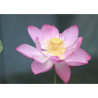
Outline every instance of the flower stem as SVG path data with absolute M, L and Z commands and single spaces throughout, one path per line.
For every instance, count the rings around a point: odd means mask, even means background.
M 56 76 L 55 67 L 54 70 L 54 84 L 56 84 Z

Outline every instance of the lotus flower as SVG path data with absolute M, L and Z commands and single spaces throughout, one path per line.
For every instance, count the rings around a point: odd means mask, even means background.
M 71 74 L 70 67 L 84 65 L 84 64 L 88 64 L 88 62 L 91 58 L 91 57 L 87 52 L 80 48 L 83 38 L 84 37 L 78 37 L 78 29 L 77 25 L 74 25 L 63 31 L 63 33 L 59 33 L 58 29 L 53 25 L 54 26 L 52 26 L 48 24 L 44 24 L 41 29 L 40 29 L 36 27 L 31 25 L 27 27 L 28 31 L 29 34 L 32 39 L 35 43 L 36 44 L 36 48 L 31 46 L 27 44 L 23 44 L 17 47 L 16 50 L 22 54 L 25 56 L 25 57 L 36 60 L 33 62 L 32 61 L 31 68 L 32 70 L 35 75 L 41 73 L 48 71 L 53 67 L 53 63 L 54 65 L 54 67 L 57 74 L 64 82 L 65 83 L 67 83 L 69 81 Z

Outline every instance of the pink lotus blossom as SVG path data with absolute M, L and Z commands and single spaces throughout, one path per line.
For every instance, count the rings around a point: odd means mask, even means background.
M 59 34 L 59 32 L 58 30 L 54 25 L 52 26 L 48 24 L 44 24 L 41 29 L 41 30 L 38 28 L 34 26 L 31 26 L 31 25 L 27 27 L 28 31 L 29 34 L 32 39 L 35 43 L 36 44 L 36 48 L 31 46 L 27 44 L 23 44 L 17 47 L 16 50 L 22 54 L 25 56 L 25 57 L 36 60 L 33 62 L 32 61 L 31 68 L 32 70 L 35 75 L 41 73 L 45 72 L 49 70 L 53 67 L 53 63 L 54 64 L 55 70 L 58 76 L 66 83 L 69 81 L 71 74 L 70 67 L 84 65 L 84 64 L 88 64 L 88 62 L 91 58 L 91 57 L 87 52 L 80 48 L 83 38 L 84 37 L 78 37 L 78 29 L 77 25 L 74 25 L 63 31 L 64 32 Z

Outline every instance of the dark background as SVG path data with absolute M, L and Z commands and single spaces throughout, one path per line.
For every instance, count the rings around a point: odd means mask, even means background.
M 35 46 L 34 42 L 32 40 L 29 35 L 27 31 L 27 26 L 29 25 L 33 25 L 38 27 L 39 28 L 43 27 L 41 26 L 43 25 L 47 23 L 47 24 L 54 25 L 58 28 L 60 33 L 62 32 L 69 27 L 73 25 L 77 24 L 77 25 L 79 29 L 79 37 L 83 36 L 83 41 L 81 47 L 83 49 L 90 54 L 92 58 L 87 65 L 79 66 L 72 68 L 71 69 L 71 77 L 68 83 L 71 84 L 78 84 L 76 83 L 82 84 L 87 83 L 85 84 L 92 83 L 98 83 L 98 43 L 98 15 L 75 15 L 77 14 L 70 15 L 64 14 L 66 15 L 43 15 L 45 14 L 39 15 L 40 14 L 36 15 L 2 15 L 4 14 L 0 15 L 0 40 L 2 41 L 3 45 L 3 50 L 0 55 L 0 83 L 31 83 L 38 84 L 36 83 L 43 84 L 53 84 L 53 68 L 47 72 L 36 75 L 35 76 L 31 70 L 31 64 L 33 61 L 33 60 L 26 58 L 21 54 L 14 49 L 21 44 L 28 44 L 34 46 Z M 57 75 L 57 83 L 59 84 L 63 83 L 63 82 Z

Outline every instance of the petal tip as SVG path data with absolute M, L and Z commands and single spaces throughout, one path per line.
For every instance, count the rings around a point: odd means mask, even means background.
M 17 47 L 14 49 L 17 50 Z
M 38 74 L 32 70 L 32 66 L 31 69 L 35 76 L 36 75 Z
M 55 27 L 53 24 L 52 27 Z
M 29 25 L 27 28 L 31 27 L 33 25 Z
M 56 28 L 56 26 L 52 25 L 53 28 Z
M 84 38 L 82 37 L 77 37 L 82 39 Z
M 32 65 L 31 63 L 31 69 L 35 76 L 36 74 L 38 73 L 34 72 Z
M 37 76 L 37 73 L 33 72 L 35 76 L 36 74 Z
M 18 51 L 19 51 L 18 48 L 19 50 L 21 46 L 26 44 L 22 44 L 20 45 L 14 49 Z
M 14 49 L 19 52 L 19 50 L 18 50 L 21 45 L 20 45 Z
M 50 24 L 43 24 L 47 26 L 48 25 Z
M 72 26 L 78 27 L 76 23 L 75 25 Z
M 83 40 L 83 37 L 80 38 Z
M 90 60 L 92 58 L 89 54 L 89 56 L 88 60 Z
M 14 49 L 16 50 L 17 51 L 18 51 L 18 47 Z
M 33 28 L 37 28 L 37 27 L 32 25 L 28 25 L 27 30 L 28 28 L 28 30 Z
M 79 27 L 75 24 L 76 25 L 70 26 L 75 28 L 78 29 L 78 28 Z

